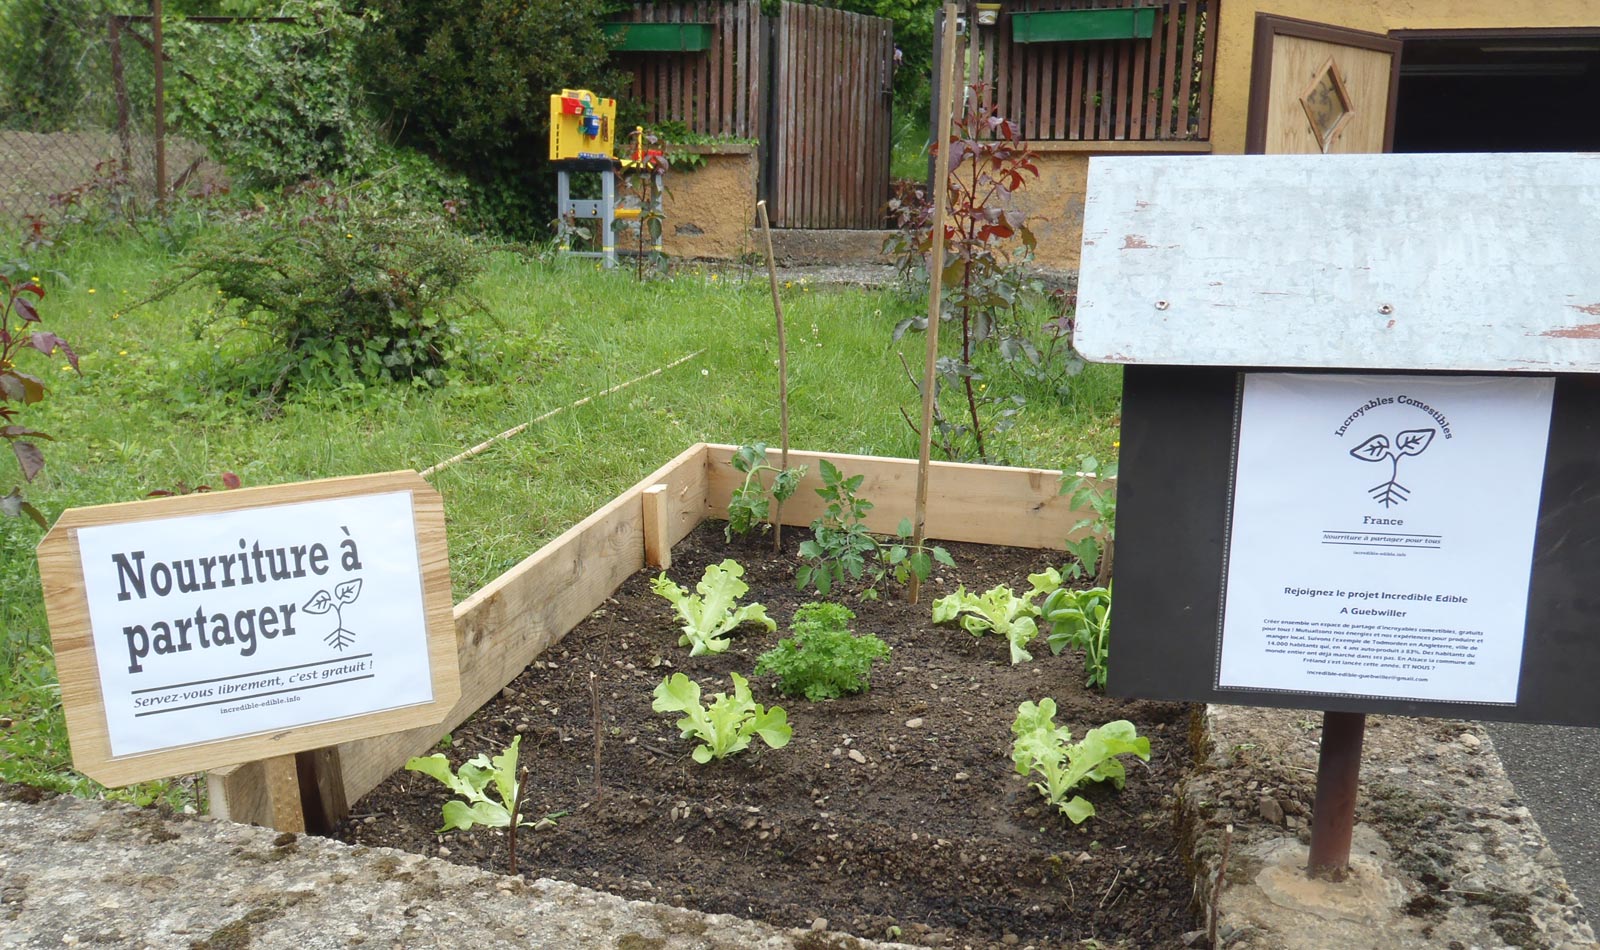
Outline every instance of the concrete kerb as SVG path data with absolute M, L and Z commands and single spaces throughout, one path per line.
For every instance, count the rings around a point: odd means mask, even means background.
M 135 947 L 276 947 L 314 950 L 360 946 L 597 948 L 680 950 L 870 950 L 903 946 L 823 931 L 782 929 L 742 919 L 629 900 L 563 882 L 511 878 L 388 849 L 371 849 L 220 821 L 38 793 L 0 786 L 0 948 L 58 947 L 90 943 Z M 1240 950 L 1515 946 L 1559 950 L 1600 947 L 1537 824 L 1517 799 L 1493 748 L 1478 728 L 1459 722 L 1375 717 L 1369 726 L 1354 876 L 1343 885 L 1312 885 L 1300 872 L 1315 760 L 1316 714 L 1211 706 L 1198 717 L 1195 739 L 1203 764 L 1179 791 L 1184 842 L 1200 906 L 1218 911 L 1219 945 Z M 1216 885 L 1229 824 L 1228 863 Z M 1206 945 L 1204 930 L 1189 945 Z

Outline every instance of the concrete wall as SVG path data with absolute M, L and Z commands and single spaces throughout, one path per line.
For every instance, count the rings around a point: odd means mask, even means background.
M 688 146 L 680 150 L 703 155 L 706 164 L 692 169 L 674 168 L 667 173 L 663 243 L 665 252 L 673 258 L 736 259 L 754 247 L 751 235 L 757 197 L 758 159 L 754 145 Z

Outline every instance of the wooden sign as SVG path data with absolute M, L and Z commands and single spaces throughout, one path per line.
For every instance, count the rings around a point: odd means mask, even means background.
M 37 547 L 40 569 L 75 769 L 114 786 L 288 754 L 441 722 L 458 698 L 459 684 L 442 500 L 415 472 L 396 472 L 68 510 Z

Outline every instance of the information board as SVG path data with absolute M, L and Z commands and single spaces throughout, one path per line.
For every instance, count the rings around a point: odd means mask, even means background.
M 39 547 L 40 562 L 76 768 L 108 784 L 120 784 L 293 752 L 440 721 L 459 696 L 442 509 L 437 493 L 414 473 L 393 474 L 186 496 L 66 512 Z
M 1111 695 L 1344 711 L 1600 726 L 1600 638 L 1595 632 L 1600 608 L 1600 434 L 1600 386 L 1586 377 L 1493 379 L 1519 385 L 1494 397 L 1512 400 L 1505 412 L 1462 410 L 1455 394 L 1477 390 L 1484 377 L 1447 374 L 1259 374 L 1224 368 L 1128 366 L 1125 371 L 1118 515 L 1118 553 L 1108 689 Z M 1265 652 L 1297 641 L 1265 637 L 1266 620 L 1441 629 L 1425 682 L 1311 675 L 1302 655 Z M 1327 554 L 1320 542 L 1354 534 L 1373 551 L 1377 534 L 1407 534 L 1413 528 L 1440 541 L 1406 556 Z M 1420 453 L 1372 462 L 1348 455 L 1372 437 L 1431 427 L 1440 430 Z M 1305 396 L 1279 423 L 1246 410 L 1256 380 Z M 1376 630 L 1351 637 L 1341 630 L 1337 656 L 1382 673 Z M 1265 542 L 1235 534 L 1239 502 L 1261 509 L 1269 499 L 1241 497 L 1265 477 L 1283 479 L 1274 490 L 1278 507 L 1244 513 L 1249 530 L 1273 532 Z M 1375 508 L 1370 492 L 1395 475 L 1409 500 Z M 1445 416 L 1453 437 L 1444 441 L 1440 420 L 1397 401 L 1402 393 Z M 1457 556 L 1459 564 L 1429 580 L 1431 555 Z M 1359 407 L 1393 395 L 1397 402 L 1368 409 L 1337 434 Z M 1262 453 L 1279 455 L 1287 469 L 1257 468 Z M 1385 511 L 1405 525 L 1360 525 Z M 1255 601 L 1240 592 L 1255 577 L 1262 592 Z M 1281 432 L 1290 423 L 1303 428 L 1305 443 Z M 1343 386 L 1364 397 L 1353 402 L 1334 394 Z M 1473 449 L 1478 425 L 1494 437 Z M 1315 531 L 1295 546 L 1291 533 Z M 1453 483 L 1441 498 L 1436 478 Z

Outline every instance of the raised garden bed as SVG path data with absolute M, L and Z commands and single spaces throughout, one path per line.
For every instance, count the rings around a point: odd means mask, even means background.
M 498 870 L 507 868 L 507 838 L 487 828 L 437 835 L 446 790 L 429 778 L 397 770 L 407 756 L 434 751 L 447 731 L 451 763 L 501 750 L 520 733 L 528 776 L 523 812 L 564 815 L 519 840 L 520 869 L 619 893 L 803 927 L 825 918 L 829 927 L 870 937 L 959 946 L 1018 941 L 1035 946 L 1076 946 L 1085 939 L 1130 946 L 1170 946 L 1194 926 L 1188 877 L 1173 822 L 1172 788 L 1188 762 L 1187 706 L 1111 700 L 1083 688 L 1083 664 L 1070 653 L 1055 658 L 1036 640 L 1034 662 L 1011 666 L 1005 641 L 930 624 L 928 604 L 960 583 L 980 590 L 1001 582 L 1024 590 L 1028 573 L 1062 562 L 1058 550 L 1081 514 L 1070 509 L 1052 472 L 939 464 L 931 477 L 928 534 L 947 542 L 958 566 L 938 569 L 915 608 L 895 599 L 849 602 L 856 632 L 878 634 L 894 649 L 867 693 L 819 704 L 777 694 L 769 677 L 750 677 L 757 701 L 787 708 L 795 738 L 781 751 L 756 747 L 724 761 L 696 765 L 671 716 L 651 712 L 651 689 L 670 672 L 685 672 L 712 692 L 728 690 L 732 671 L 749 677 L 756 658 L 783 634 L 797 605 L 817 598 L 793 588 L 794 550 L 805 531 L 788 529 L 784 554 L 772 556 L 769 543 L 724 543 L 718 523 L 735 479 L 726 446 L 696 446 L 457 608 L 465 708 L 438 729 L 340 746 L 335 778 L 355 814 L 339 831 L 349 841 L 394 846 Z M 1149 767 L 1131 760 L 1126 790 L 1089 789 L 1099 815 L 1075 827 L 1011 771 L 1010 727 L 1020 701 L 1054 697 L 1075 737 L 1111 719 L 1130 718 L 1154 746 Z M 745 630 L 726 654 L 689 658 L 667 602 L 650 592 L 645 550 L 658 560 L 672 544 L 670 576 L 691 588 L 707 564 L 732 556 L 746 566 L 750 599 L 765 603 L 781 631 Z M 847 474 L 866 474 L 860 495 L 877 503 L 868 527 L 888 531 L 910 510 L 915 463 L 828 455 Z M 243 818 L 259 797 L 247 766 L 212 780 L 220 811 Z M 805 488 L 784 509 L 785 523 L 803 524 L 818 514 L 818 499 Z M 601 793 L 595 788 L 591 673 L 602 716 Z M 810 463 L 812 484 L 819 456 L 793 452 L 792 461 Z

